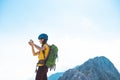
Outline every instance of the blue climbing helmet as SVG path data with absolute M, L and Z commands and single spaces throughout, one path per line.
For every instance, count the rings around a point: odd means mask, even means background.
M 39 40 L 42 39 L 48 40 L 48 35 L 44 33 L 43 33 L 39 35 L 38 38 Z

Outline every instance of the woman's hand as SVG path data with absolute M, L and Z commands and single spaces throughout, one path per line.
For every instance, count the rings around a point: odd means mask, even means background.
M 33 40 L 31 40 L 28 42 L 30 46 L 33 46 L 34 44 Z

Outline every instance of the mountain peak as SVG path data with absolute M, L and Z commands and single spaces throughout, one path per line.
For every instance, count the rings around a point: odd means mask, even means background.
M 70 69 L 64 73 L 62 77 L 59 78 L 59 80 L 120 80 L 120 75 L 119 73 L 112 63 L 109 59 L 103 56 L 99 56 L 101 57 L 96 57 L 92 59 L 90 59 L 83 64 L 82 65 L 75 67 L 77 68 Z

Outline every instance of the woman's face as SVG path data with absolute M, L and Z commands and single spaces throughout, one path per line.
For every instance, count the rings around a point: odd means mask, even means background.
M 44 39 L 41 39 L 39 41 L 41 45 L 43 43 Z

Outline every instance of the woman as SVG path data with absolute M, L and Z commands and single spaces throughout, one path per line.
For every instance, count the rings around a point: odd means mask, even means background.
M 45 64 L 44 66 L 44 62 L 48 55 L 49 51 L 49 47 L 47 43 L 48 37 L 48 35 L 44 33 L 43 33 L 39 35 L 38 38 L 41 45 L 41 47 L 37 46 L 39 45 L 34 44 L 34 43 L 31 39 L 29 42 L 30 47 L 31 45 L 33 55 L 36 56 L 38 56 L 38 65 L 37 63 L 38 69 L 36 75 L 36 76 L 35 80 L 47 80 L 47 76 L 48 68 Z M 36 52 L 34 48 L 35 48 L 39 51 Z

